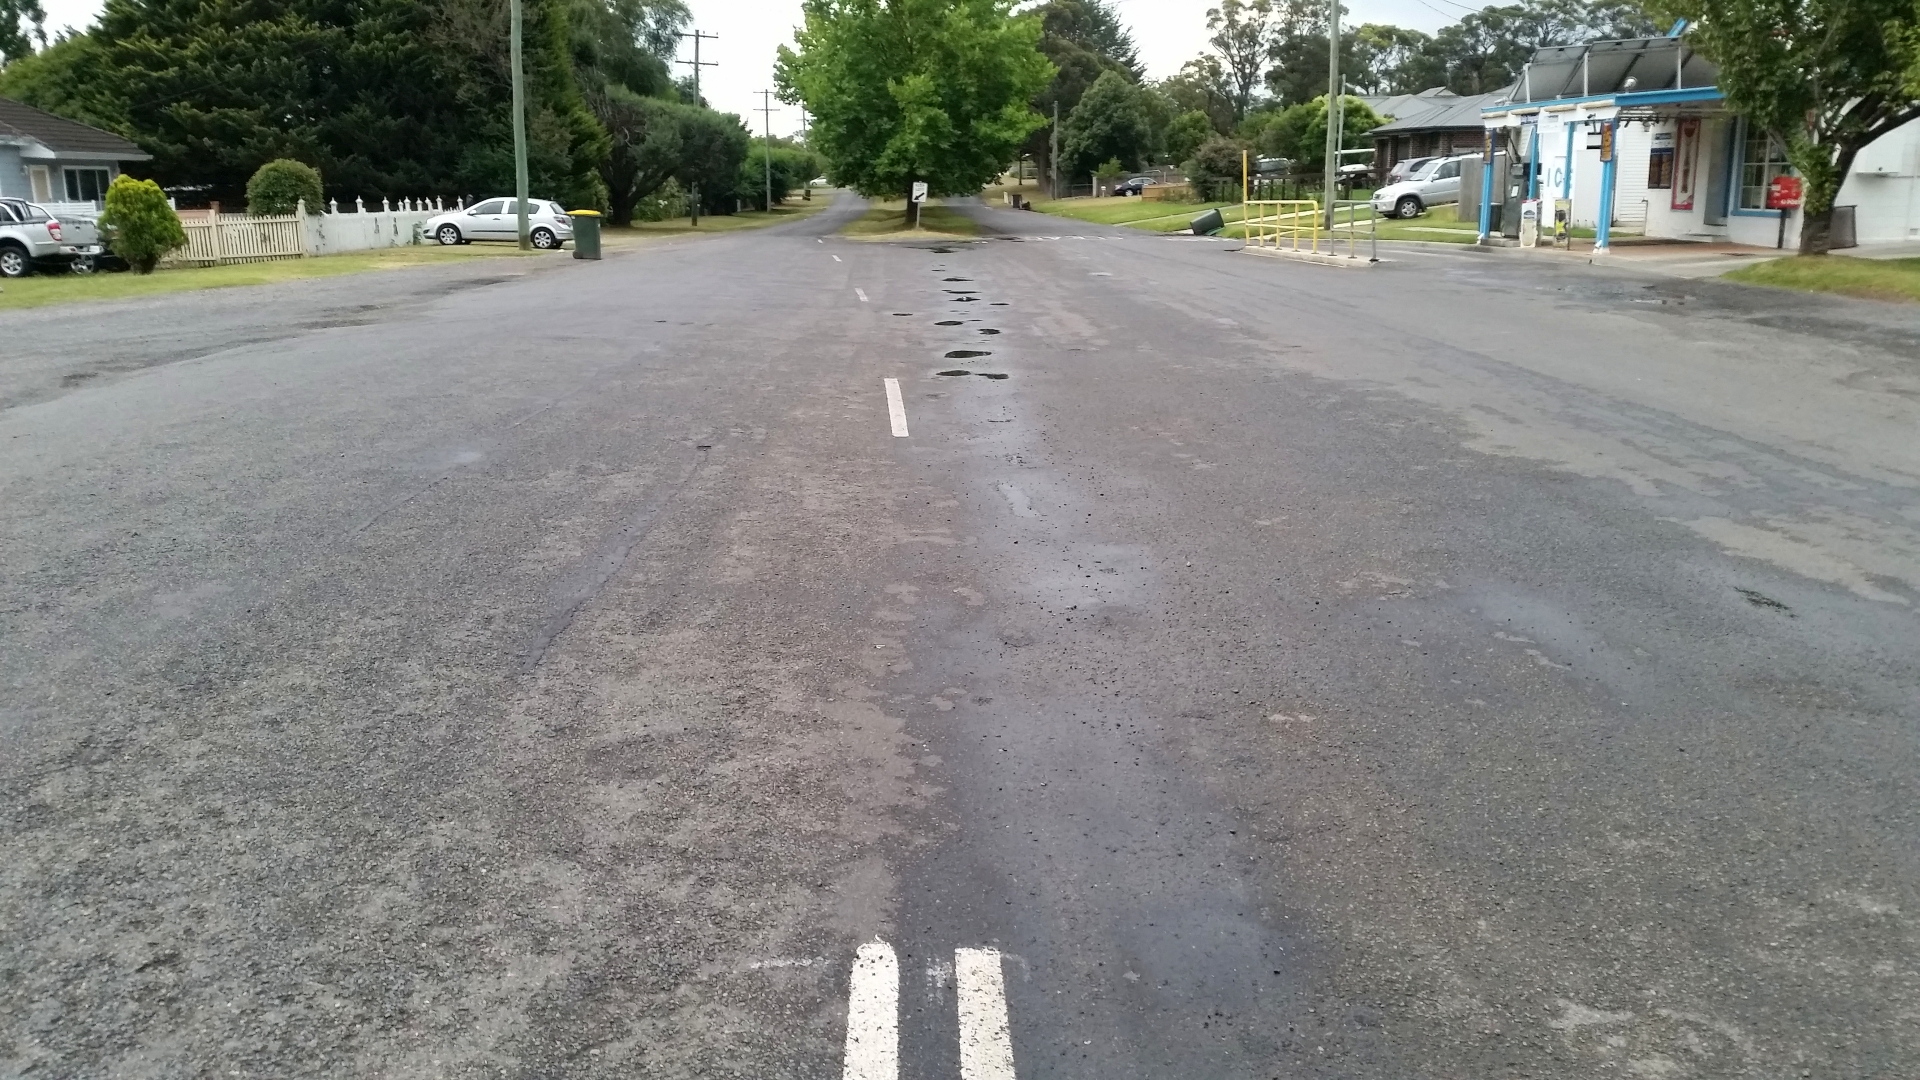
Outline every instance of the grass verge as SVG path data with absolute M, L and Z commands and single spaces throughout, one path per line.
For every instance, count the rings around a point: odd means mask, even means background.
M 1797 256 L 1775 259 L 1737 269 L 1724 275 L 1725 279 L 1742 283 L 1838 294 L 1869 299 L 1920 303 L 1920 259 L 1875 260 L 1831 255 L 1819 256 Z
M 699 227 L 692 226 L 688 218 L 677 218 L 654 222 L 637 222 L 627 227 L 604 226 L 603 240 L 617 242 L 623 240 L 636 240 L 651 236 L 697 235 L 737 231 L 767 226 L 813 214 L 832 204 L 833 200 L 829 194 L 809 201 L 796 197 L 791 202 L 775 206 L 771 211 L 747 211 L 730 215 L 702 216 Z
M 892 200 L 873 204 L 867 212 L 841 230 L 842 235 L 859 239 L 909 239 L 918 237 L 939 238 L 975 235 L 979 230 L 975 222 L 934 201 L 922 206 L 919 229 L 908 229 L 906 222 L 906 206 L 904 201 Z
M 300 259 L 158 270 L 151 274 L 117 273 L 37 275 L 5 282 L 0 297 L 0 311 L 78 302 L 116 300 L 194 290 L 263 284 L 493 257 L 522 258 L 570 258 L 571 252 L 522 252 L 512 244 L 476 244 L 458 247 L 423 245 Z

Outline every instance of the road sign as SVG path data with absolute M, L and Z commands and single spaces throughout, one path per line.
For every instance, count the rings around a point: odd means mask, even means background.
M 923 181 L 915 181 L 912 186 L 911 202 L 924 202 L 927 197 L 928 191 L 928 184 Z
M 1803 201 L 1803 186 L 1801 178 L 1787 175 L 1773 177 L 1768 186 L 1765 207 L 1774 210 L 1790 210 L 1799 208 Z

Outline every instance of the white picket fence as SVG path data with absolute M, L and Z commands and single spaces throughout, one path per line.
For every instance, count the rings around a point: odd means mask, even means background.
M 274 216 L 183 211 L 180 215 L 188 243 L 161 262 L 165 266 L 205 266 L 296 258 L 426 243 L 424 223 L 442 210 L 426 200 L 405 200 L 397 210 L 384 200 L 380 210 L 367 210 L 361 200 L 355 200 L 355 211 L 341 213 L 333 203 L 327 213 L 309 214 L 303 201 L 293 214 Z

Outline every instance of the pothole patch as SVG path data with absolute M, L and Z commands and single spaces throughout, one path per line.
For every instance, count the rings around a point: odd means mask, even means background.
M 944 358 L 955 359 L 962 359 L 988 356 L 993 355 L 990 351 L 960 349 L 948 351 L 944 354 Z

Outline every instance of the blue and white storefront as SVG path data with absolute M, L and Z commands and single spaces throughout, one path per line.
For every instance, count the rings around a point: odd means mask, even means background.
M 1667 239 L 1728 242 L 1769 247 L 1797 243 L 1800 211 L 1767 209 L 1768 190 L 1776 177 L 1793 175 L 1780 143 L 1727 109 L 1712 67 L 1676 36 L 1590 44 L 1539 50 L 1509 101 L 1483 110 L 1483 122 L 1512 160 L 1535 164 L 1517 171 L 1547 208 L 1558 198 L 1570 202 L 1570 223 L 1594 229 L 1601 249 L 1620 231 Z M 1920 240 L 1920 121 L 1898 129 L 1861 151 L 1845 181 L 1835 206 L 1850 207 L 1858 244 Z

